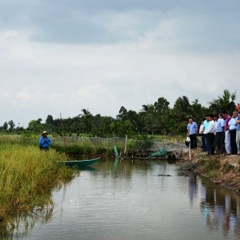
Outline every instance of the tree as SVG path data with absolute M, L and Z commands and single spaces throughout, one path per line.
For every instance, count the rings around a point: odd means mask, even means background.
M 165 98 L 161 97 L 154 103 L 156 118 L 156 122 L 157 126 L 156 127 L 156 131 L 161 134 L 166 133 L 168 132 L 167 128 L 167 124 L 169 117 L 170 110 L 169 105 L 170 104 Z
M 174 105 L 173 109 L 175 113 L 179 118 L 179 120 L 186 120 L 187 116 L 192 113 L 191 109 L 191 105 L 190 105 L 188 97 L 184 96 L 182 98 L 180 97 L 176 100 Z
M 117 119 L 124 121 L 127 119 L 127 112 L 128 112 L 126 108 L 122 106 L 119 111 L 119 114 L 117 115 Z
M 6 122 L 4 123 L 2 129 L 3 127 L 3 130 L 7 131 L 8 127 L 8 123 Z
M 52 115 L 48 115 L 45 122 L 47 125 L 52 125 L 53 123 L 53 119 Z
M 10 132 L 11 131 L 14 130 L 15 124 L 13 121 L 14 120 L 10 120 L 8 123 Z
M 217 99 L 213 99 L 210 103 L 209 101 L 210 107 L 209 105 L 209 110 L 214 113 L 220 113 L 224 111 L 228 111 L 231 113 L 236 109 L 236 105 L 234 102 L 236 99 L 236 92 L 232 93 L 230 93 L 230 91 L 226 89 L 225 89 L 222 96 L 218 96 L 218 98 Z
M 42 120 L 43 119 L 39 118 L 36 120 L 37 124 L 41 124 Z
M 113 133 L 113 136 L 124 136 L 123 127 L 123 125 L 121 121 L 120 120 L 116 120 L 110 124 L 110 128 L 112 133 Z
M 144 130 L 145 130 L 149 133 L 154 134 L 157 127 L 156 110 L 153 104 L 149 104 L 147 105 L 142 105 L 142 109 L 140 114 L 141 120 L 144 126 Z
M 207 108 L 202 106 L 198 101 L 198 99 L 196 99 L 192 102 L 191 107 L 192 108 L 190 108 L 192 112 L 191 116 L 194 118 L 197 123 L 200 123 L 200 120 L 206 115 L 208 110 L 207 109 Z
M 43 130 L 43 125 L 42 125 L 40 120 L 42 119 L 37 119 L 39 120 L 31 120 L 28 125 L 28 128 L 31 130 L 35 131 L 39 131 Z
M 182 133 L 186 132 L 186 127 L 187 121 L 189 116 L 191 116 L 193 112 L 191 106 L 190 102 L 189 104 L 189 99 L 185 96 L 181 97 L 179 97 L 176 101 L 172 110 L 171 116 L 173 119 L 173 123 L 172 121 L 174 132 L 177 133 Z
M 99 114 L 97 114 L 93 119 L 92 123 L 93 123 L 92 133 L 97 136 L 102 137 L 112 137 L 112 132 L 110 126 L 114 121 L 114 119 L 112 117 L 102 116 Z
M 92 124 L 91 126 L 92 115 L 88 109 L 82 109 L 83 114 L 78 115 L 80 116 L 82 121 L 83 121 L 85 128 L 86 133 L 89 133 L 91 130 Z

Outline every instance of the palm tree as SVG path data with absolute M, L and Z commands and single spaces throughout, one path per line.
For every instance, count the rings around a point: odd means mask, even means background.
M 88 109 L 82 109 L 81 111 L 84 113 L 79 115 L 83 121 L 83 124 L 84 122 L 86 132 L 89 133 L 91 130 L 91 125 L 92 115 Z
M 143 123 L 144 127 L 146 131 L 152 134 L 154 134 L 157 126 L 156 109 L 153 104 L 150 104 L 146 105 L 142 105 L 143 108 L 141 112 L 140 113 L 140 117 Z
M 232 93 L 230 93 L 230 91 L 226 89 L 224 89 L 222 97 L 218 96 L 218 99 L 215 99 L 211 102 L 210 103 L 209 110 L 213 111 L 211 112 L 215 112 L 219 113 L 223 111 L 229 111 L 231 114 L 236 108 L 236 104 L 234 102 L 236 99 L 236 92 Z

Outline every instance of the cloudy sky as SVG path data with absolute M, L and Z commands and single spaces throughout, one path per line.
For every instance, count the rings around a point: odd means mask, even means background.
M 27 127 L 28 122 L 40 118 L 45 122 L 47 115 L 51 115 L 55 118 L 59 118 L 61 114 L 64 118 L 78 116 L 83 108 L 88 109 L 93 115 L 98 114 L 115 117 L 122 105 L 129 110 L 141 111 L 143 104 L 152 104 L 160 97 L 166 98 L 172 107 L 178 97 L 187 96 L 191 102 L 196 99 L 206 107 L 208 102 L 222 95 L 224 88 L 237 94 L 237 102 L 240 102 L 240 12 L 240 0 L 203 0 L 199 1 L 185 0 L 64 0 L 0 0 L 0 127 L 6 121 L 13 120 L 15 124 Z

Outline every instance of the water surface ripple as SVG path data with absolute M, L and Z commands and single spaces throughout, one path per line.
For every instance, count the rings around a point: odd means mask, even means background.
M 234 194 L 209 183 L 194 174 L 180 174 L 176 165 L 165 162 L 132 162 L 122 161 L 114 165 L 114 160 L 102 160 L 92 167 L 91 171 L 83 171 L 67 186 L 53 192 L 53 200 L 55 204 L 51 220 L 46 223 L 37 223 L 24 239 L 46 239 L 53 240 L 57 239 L 106 240 L 160 240 L 183 240 L 240 239 L 240 198 Z

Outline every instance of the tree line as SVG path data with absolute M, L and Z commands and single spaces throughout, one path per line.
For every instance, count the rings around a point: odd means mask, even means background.
M 65 119 L 60 118 L 56 119 L 53 119 L 52 115 L 48 115 L 44 123 L 41 118 L 35 120 L 31 120 L 26 129 L 17 125 L 11 120 L 6 122 L 0 127 L 0 131 L 3 132 L 24 131 L 39 132 L 46 130 L 52 134 L 61 135 L 65 134 L 70 135 L 75 135 L 86 134 L 90 136 L 107 137 L 111 137 L 115 136 L 122 137 L 126 135 L 133 137 L 136 135 L 147 134 L 154 135 L 158 134 L 163 135 L 170 135 L 185 134 L 188 118 L 191 116 L 199 125 L 202 118 L 208 113 L 218 114 L 224 111 L 229 111 L 231 114 L 236 108 L 236 93 L 231 93 L 228 89 L 224 90 L 222 95 L 210 101 L 208 107 L 203 106 L 197 99 L 191 102 L 189 100 L 187 96 L 178 97 L 171 109 L 170 104 L 164 97 L 160 97 L 152 104 L 142 105 L 142 109 L 138 112 L 126 109 L 123 105 L 120 109 L 119 113 L 115 118 L 108 116 L 102 116 L 99 114 L 94 115 L 87 109 L 82 109 L 80 114 L 74 117 Z

